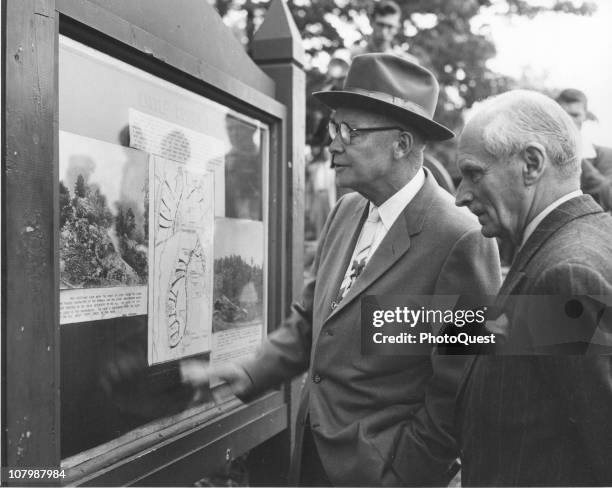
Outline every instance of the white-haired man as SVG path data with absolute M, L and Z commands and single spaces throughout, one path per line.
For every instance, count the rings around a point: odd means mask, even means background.
M 534 339 L 540 328 L 557 324 L 533 321 L 534 295 L 552 297 L 612 296 L 612 219 L 591 198 L 580 191 L 579 133 L 569 117 L 553 100 L 535 92 L 513 91 L 489 100 L 465 127 L 459 146 L 458 165 L 463 177 L 456 198 L 457 205 L 466 206 L 478 216 L 484 236 L 507 236 L 520 248 L 498 297 L 498 304 L 507 318 L 505 333 L 507 344 L 520 343 L 523 353 L 547 351 L 549 355 L 499 356 L 475 356 L 459 391 L 457 416 L 462 458 L 462 482 L 467 486 L 612 485 L 612 421 L 612 356 L 594 355 L 563 355 L 565 344 L 555 344 L 554 337 L 544 350 Z M 597 323 L 601 318 L 597 300 L 584 300 L 579 307 L 580 324 Z

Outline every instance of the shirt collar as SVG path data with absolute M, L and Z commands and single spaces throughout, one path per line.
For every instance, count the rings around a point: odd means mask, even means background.
M 398 217 L 412 200 L 424 184 L 425 180 L 424 170 L 421 168 L 411 180 L 403 187 L 377 208 L 383 225 L 387 232 Z M 370 201 L 370 209 L 375 205 Z
M 582 134 L 581 159 L 593 159 L 597 157 L 597 153 L 594 145 L 591 139 L 587 134 L 583 132 Z
M 525 228 L 522 241 L 521 246 L 522 247 L 530 236 L 535 230 L 538 225 L 543 221 L 545 217 L 549 214 L 556 208 L 565 202 L 575 197 L 582 195 L 584 193 L 580 190 L 576 190 L 565 195 L 558 199 L 553 202 L 542 211 L 534 218 L 533 218 Z

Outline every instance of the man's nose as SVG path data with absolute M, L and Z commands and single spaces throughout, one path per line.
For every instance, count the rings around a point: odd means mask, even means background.
M 344 147 L 340 139 L 340 134 L 336 134 L 336 135 L 331 142 L 329 146 L 329 151 L 334 154 L 343 152 L 344 151 Z
M 458 206 L 465 206 L 469 204 L 473 200 L 473 196 L 471 191 L 467 189 L 463 179 L 462 179 L 457 189 L 455 204 Z

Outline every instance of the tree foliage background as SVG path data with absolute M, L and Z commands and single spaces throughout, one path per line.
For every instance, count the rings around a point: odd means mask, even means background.
M 455 130 L 462 127 L 462 113 L 476 101 L 524 84 L 527 80 L 515 80 L 491 70 L 486 62 L 497 54 L 488 25 L 478 25 L 475 21 L 480 13 L 487 11 L 500 15 L 531 18 L 543 12 L 556 12 L 567 15 L 592 15 L 597 7 L 593 2 L 574 0 L 397 0 L 403 11 L 404 26 L 397 39 L 404 50 L 415 56 L 436 75 L 442 88 L 436 116 L 437 120 Z M 307 79 L 308 95 L 325 84 L 326 64 L 337 50 L 345 49 L 365 38 L 370 32 L 368 14 L 375 0 L 287 0 L 288 5 L 303 39 L 307 58 Z M 214 0 L 214 4 L 227 25 L 231 27 L 248 50 L 255 31 L 263 20 L 270 0 Z M 432 149 L 445 164 L 449 163 L 454 142 L 438 144 Z M 307 140 L 315 128 L 312 116 L 317 104 L 308 96 Z

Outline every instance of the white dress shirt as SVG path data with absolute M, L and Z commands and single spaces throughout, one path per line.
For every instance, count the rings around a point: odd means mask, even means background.
M 597 153 L 593 142 L 590 136 L 587 133 L 583 132 L 581 134 L 581 144 L 580 149 L 581 155 L 581 159 L 593 159 L 597 157 Z
M 391 227 L 400 215 L 422 187 L 425 181 L 425 174 L 422 168 L 408 183 L 377 208 L 380 218 L 373 243 L 366 259 L 366 264 L 384 238 Z M 355 248 L 345 275 L 350 272 L 351 266 L 356 256 L 356 249 Z M 369 213 L 375 206 L 371 201 L 369 204 Z M 358 238 L 356 242 L 360 242 Z

